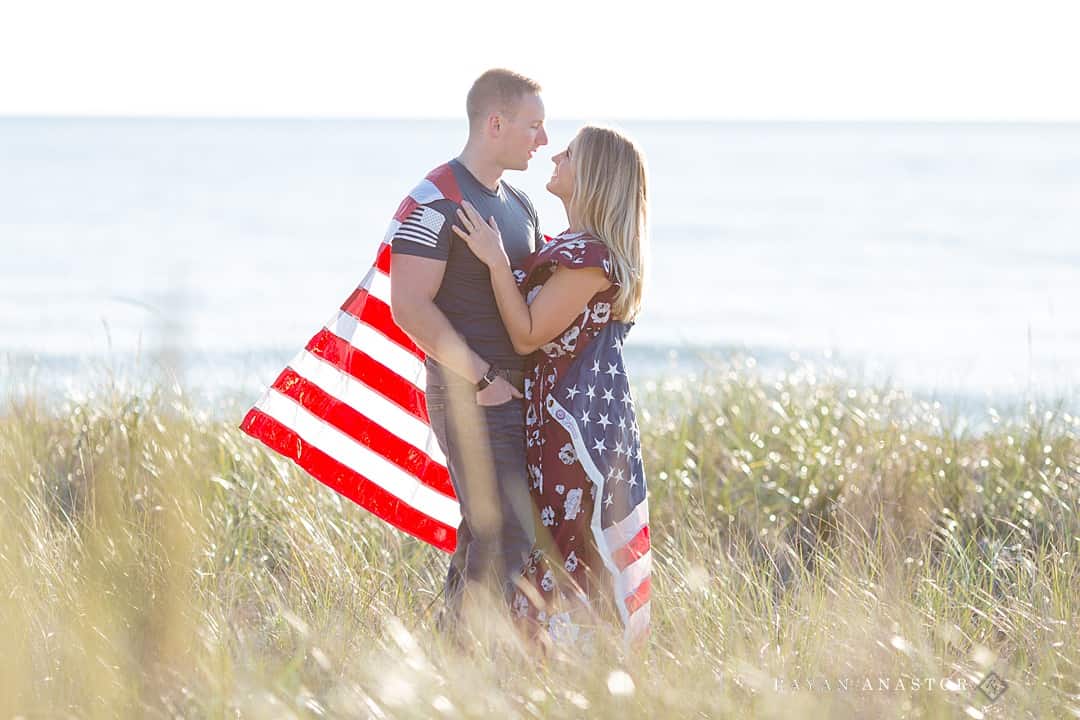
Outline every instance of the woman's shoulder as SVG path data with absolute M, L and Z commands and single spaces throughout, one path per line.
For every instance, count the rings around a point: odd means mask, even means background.
M 573 269 L 596 267 L 602 269 L 609 280 L 614 281 L 614 268 L 609 247 L 598 238 L 587 232 L 571 233 L 567 232 L 553 238 L 538 251 L 538 260 L 545 263 L 550 263 Z

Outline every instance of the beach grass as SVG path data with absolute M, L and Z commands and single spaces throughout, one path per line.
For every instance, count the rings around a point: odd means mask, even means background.
M 249 400 L 194 401 L 167 381 L 137 390 L 104 383 L 91 394 L 62 401 L 13 396 L 0 412 L 0 717 L 644 717 L 1031 718 L 1080 716 L 1080 420 L 1060 407 L 1031 404 L 1010 417 L 986 410 L 986 429 L 974 433 L 940 406 L 893 388 L 867 388 L 807 367 L 767 378 L 744 359 L 713 363 L 705 372 L 635 387 L 650 492 L 653 551 L 653 630 L 647 651 L 626 655 L 615 640 L 601 642 L 589 657 L 557 653 L 542 662 L 524 652 L 496 617 L 472 640 L 454 643 L 434 629 L 448 556 L 394 531 L 237 430 Z

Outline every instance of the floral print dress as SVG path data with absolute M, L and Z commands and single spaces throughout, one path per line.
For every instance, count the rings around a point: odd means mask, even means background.
M 514 595 L 513 613 L 524 622 L 530 637 L 546 632 L 554 643 L 586 643 L 604 618 L 613 616 L 611 609 L 605 607 L 610 595 L 610 577 L 599 559 L 590 526 L 596 489 L 578 460 L 571 439 L 564 428 L 551 417 L 545 407 L 547 396 L 559 385 L 559 379 L 611 319 L 612 302 L 618 290 L 608 248 L 587 234 L 563 234 L 554 238 L 531 257 L 523 272 L 517 273 L 521 289 L 530 304 L 558 266 L 575 269 L 594 267 L 603 269 L 613 286 L 595 295 L 584 310 L 562 334 L 535 352 L 529 359 L 525 383 L 526 421 L 526 452 L 531 493 L 537 513 L 537 544 L 523 571 L 524 586 Z

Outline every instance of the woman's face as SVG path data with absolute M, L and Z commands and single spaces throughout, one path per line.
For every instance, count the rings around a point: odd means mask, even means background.
M 573 166 L 571 160 L 572 155 L 575 151 L 576 142 L 571 142 L 566 149 L 553 156 L 552 160 L 555 166 L 554 172 L 546 186 L 547 190 L 564 201 L 568 203 L 573 194 L 575 182 Z

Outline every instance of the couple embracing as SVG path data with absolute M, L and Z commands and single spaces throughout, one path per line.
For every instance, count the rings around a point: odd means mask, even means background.
M 619 629 L 627 641 L 638 642 L 648 633 L 651 559 L 642 452 L 621 348 L 641 304 L 648 197 L 644 157 L 631 140 L 611 129 L 586 126 L 552 159 L 556 167 L 546 188 L 564 203 L 568 230 L 548 240 L 540 231 L 537 214 L 528 196 L 501 179 L 505 170 L 525 170 L 535 151 L 548 142 L 539 84 L 508 70 L 489 70 L 475 81 L 466 100 L 470 134 L 461 155 L 432 171 L 422 183 L 439 189 L 415 201 L 391 238 L 391 306 L 394 320 L 426 354 L 426 401 L 429 420 L 447 465 L 462 517 L 446 581 L 442 627 L 453 629 L 461 620 L 463 602 L 476 591 L 494 591 L 529 638 L 542 645 L 587 643 L 601 628 Z

